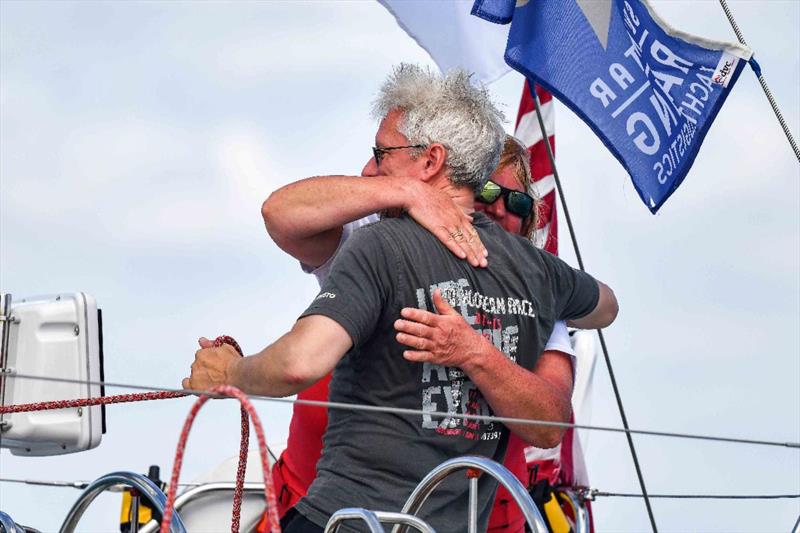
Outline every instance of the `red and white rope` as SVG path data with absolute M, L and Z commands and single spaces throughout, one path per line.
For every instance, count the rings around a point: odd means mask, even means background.
M 172 391 L 165 391 L 161 392 L 135 393 L 96 398 L 88 398 L 69 400 L 64 400 L 2 406 L 0 406 L 0 414 L 6 414 L 50 410 L 68 408 L 93 406 L 153 400 L 177 398 L 187 396 L 187 393 Z
M 264 478 L 264 491 L 267 504 L 267 513 L 269 526 L 272 533 L 280 533 L 279 519 L 277 513 L 275 493 L 271 478 L 271 470 L 268 463 L 267 454 L 267 448 L 262 426 L 255 410 L 248 398 L 242 391 L 232 386 L 222 385 L 213 388 L 210 392 L 225 395 L 238 399 L 242 406 L 242 427 L 243 443 L 247 432 L 247 414 L 251 415 L 253 424 L 259 444 L 259 450 Z M 193 406 L 183 427 L 177 447 L 172 475 L 170 481 L 166 507 L 161 524 L 161 533 L 168 533 L 172 518 L 180 471 L 182 465 L 186 442 L 192 425 L 196 416 L 200 409 L 211 397 L 202 394 Z M 243 486 L 247 451 L 247 446 L 243 444 L 240 450 L 239 466 L 237 470 L 237 476 L 231 531 L 235 533 L 239 531 L 242 490 Z

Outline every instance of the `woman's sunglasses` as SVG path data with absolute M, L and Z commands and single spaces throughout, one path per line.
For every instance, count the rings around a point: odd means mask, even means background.
M 534 199 L 529 195 L 523 192 L 506 188 L 490 180 L 488 180 L 481 191 L 476 196 L 476 200 L 485 204 L 492 204 L 502 195 L 504 200 L 505 210 L 522 218 L 528 217 L 531 213 L 534 203 Z

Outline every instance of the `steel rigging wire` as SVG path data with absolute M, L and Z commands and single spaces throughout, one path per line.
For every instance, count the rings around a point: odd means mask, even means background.
M 761 68 L 753 56 L 748 62 L 753 70 L 782 128 L 785 135 L 793 150 L 798 162 L 800 162 L 800 149 L 795 141 L 771 91 L 768 86 L 762 74 Z M 748 46 L 744 39 L 743 35 L 726 1 L 727 0 L 719 0 L 722 8 L 740 43 L 745 46 Z
M 427 411 L 412 409 L 324 401 L 304 400 L 253 395 L 248 396 L 252 399 L 258 401 L 315 406 L 335 409 L 419 416 L 428 415 L 438 418 L 449 417 L 487 422 L 498 422 L 506 424 L 537 425 L 643 435 L 744 444 L 790 448 L 800 450 L 800 442 L 780 441 L 686 433 L 646 430 L 568 423 L 531 419 L 450 413 L 441 411 Z M 82 380 L 7 372 L 5 376 L 20 379 L 79 384 L 162 392 L 179 392 L 198 395 L 204 394 L 213 398 L 223 399 L 229 397 L 222 395 L 216 395 L 207 391 L 186 389 L 164 388 L 105 381 Z M 1 411 L 12 406 L 0 407 Z
M 708 499 L 731 500 L 762 500 L 785 499 L 800 499 L 800 494 L 654 494 L 650 493 L 647 497 L 657 499 Z M 0 482 L 59 488 L 69 488 L 83 490 L 92 482 L 84 480 L 69 481 L 55 480 L 38 480 L 18 478 L 0 478 Z M 592 501 L 598 497 L 642 498 L 643 494 L 631 493 L 622 493 L 603 491 L 596 489 L 584 489 L 578 492 L 584 499 Z M 229 482 L 229 480 L 217 480 L 219 481 L 195 482 L 178 482 L 178 487 L 196 487 L 211 483 Z M 109 492 L 117 492 L 113 487 Z M 127 488 L 120 487 L 119 492 Z

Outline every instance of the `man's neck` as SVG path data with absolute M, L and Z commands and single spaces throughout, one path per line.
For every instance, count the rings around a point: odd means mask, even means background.
M 472 188 L 468 186 L 458 186 L 453 184 L 448 177 L 442 176 L 431 181 L 430 185 L 443 192 L 452 199 L 454 203 L 462 209 L 465 213 L 469 214 L 474 211 L 474 192 Z

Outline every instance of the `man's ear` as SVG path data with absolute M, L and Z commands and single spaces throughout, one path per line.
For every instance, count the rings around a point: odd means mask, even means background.
M 423 174 L 422 181 L 427 182 L 439 175 L 446 169 L 447 151 L 445 147 L 439 143 L 432 143 L 427 148 L 425 152 L 422 156 L 424 160 Z

